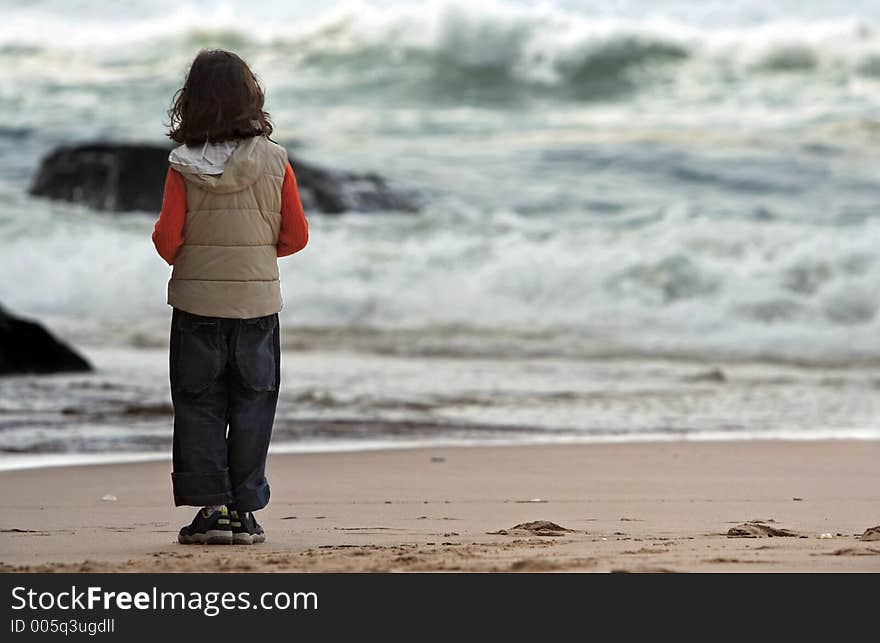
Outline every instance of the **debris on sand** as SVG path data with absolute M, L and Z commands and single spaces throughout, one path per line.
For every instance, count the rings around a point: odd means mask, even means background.
M 865 541 L 876 541 L 880 540 L 880 525 L 878 525 L 867 529 L 860 538 L 860 540 Z
M 518 524 L 509 529 L 504 529 L 494 532 L 486 532 L 491 535 L 525 535 L 548 536 L 562 536 L 568 533 L 573 533 L 575 530 L 563 527 L 555 523 L 548 521 L 541 520 Z
M 780 537 L 797 537 L 800 535 L 793 531 L 774 527 L 762 521 L 749 521 L 730 528 L 727 533 L 727 537 L 736 538 Z

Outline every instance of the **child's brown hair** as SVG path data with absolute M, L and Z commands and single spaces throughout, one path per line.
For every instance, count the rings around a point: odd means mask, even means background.
M 183 86 L 176 92 L 169 112 L 170 128 L 168 135 L 172 140 L 189 145 L 196 145 L 208 142 L 215 143 L 263 134 L 269 137 L 273 129 L 268 112 L 264 111 L 264 93 L 256 77 L 244 60 L 234 53 L 223 50 L 201 50 L 193 60 Z

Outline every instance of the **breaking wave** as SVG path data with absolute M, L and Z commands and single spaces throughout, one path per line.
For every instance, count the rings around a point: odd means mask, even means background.
M 57 55 L 66 49 L 101 57 L 108 50 L 130 49 L 120 64 L 142 74 L 144 59 L 183 60 L 200 46 L 227 46 L 259 57 L 265 66 L 280 65 L 292 84 L 313 73 L 325 83 L 335 78 L 349 86 L 410 89 L 434 99 L 446 92 L 469 92 L 479 98 L 511 98 L 511 93 L 538 89 L 586 99 L 612 98 L 632 89 L 673 84 L 694 88 L 706 82 L 741 82 L 786 73 L 838 84 L 845 79 L 880 79 L 880 27 L 868 18 L 785 21 L 734 27 L 685 24 L 668 19 L 602 18 L 547 5 L 534 8 L 495 3 L 449 1 L 386 6 L 356 2 L 306 20 L 280 19 L 268 25 L 255 16 L 250 23 L 220 6 L 214 12 L 184 4 L 163 15 L 116 23 L 102 16 L 78 18 L 73 32 L 68 21 L 29 10 L 14 11 L 8 21 L 14 28 L 0 32 L 0 49 L 7 58 Z M 76 75 L 79 67 L 73 64 L 67 72 Z

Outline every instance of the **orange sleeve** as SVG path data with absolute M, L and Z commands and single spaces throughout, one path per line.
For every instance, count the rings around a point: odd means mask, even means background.
M 183 230 L 186 213 L 186 192 L 185 181 L 182 175 L 174 169 L 169 168 L 166 178 L 163 200 L 161 212 L 154 228 L 152 239 L 158 253 L 169 265 L 173 265 L 175 257 L 180 247 L 184 243 Z
M 277 246 L 277 256 L 281 257 L 293 254 L 303 249 L 308 242 L 308 223 L 303 210 L 298 192 L 296 181 L 291 165 L 287 163 L 281 193 L 281 224 Z

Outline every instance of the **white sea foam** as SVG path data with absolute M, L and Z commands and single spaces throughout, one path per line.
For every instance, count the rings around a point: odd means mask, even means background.
M 562 226 L 552 220 L 498 215 L 496 221 L 453 222 L 436 213 L 421 215 L 405 225 L 396 216 L 333 220 L 312 217 L 312 241 L 303 255 L 281 262 L 286 307 L 282 314 L 285 324 L 301 326 L 357 326 L 390 329 L 453 327 L 512 332 L 559 333 L 580 338 L 580 350 L 685 355 L 714 351 L 741 356 L 772 356 L 816 362 L 880 360 L 879 263 L 876 253 L 880 224 L 875 218 L 860 226 L 815 228 L 790 222 L 662 218 L 650 224 L 623 230 L 602 225 Z M 43 233 L 5 244 L 0 283 L 5 305 L 37 315 L 65 315 L 82 319 L 135 321 L 165 315 L 164 285 L 169 272 L 150 246 L 148 221 L 132 221 L 123 226 L 101 215 L 84 215 L 67 222 L 56 212 L 56 222 Z

